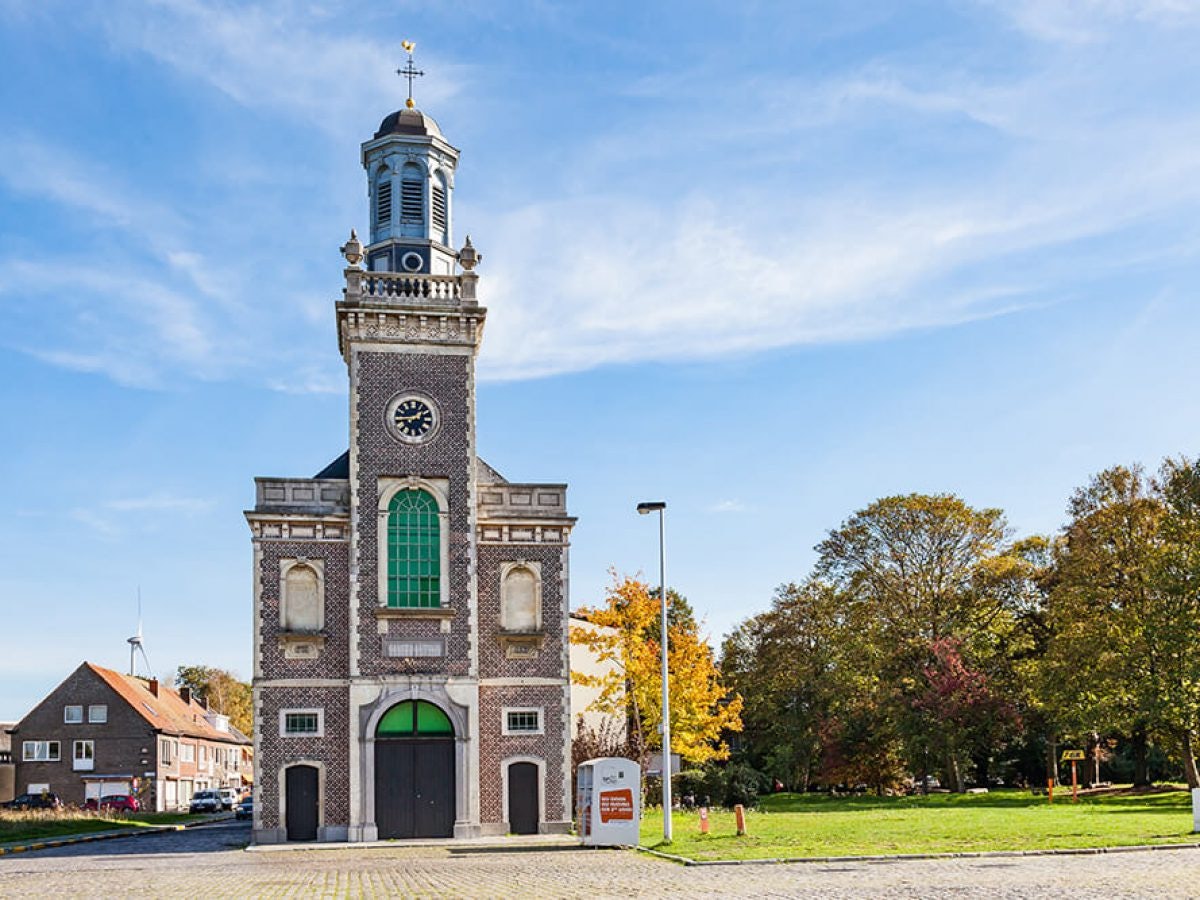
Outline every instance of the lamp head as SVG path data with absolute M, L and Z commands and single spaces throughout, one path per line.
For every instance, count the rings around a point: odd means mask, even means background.
M 638 514 L 645 515 L 651 512 L 665 510 L 667 504 L 663 501 L 656 501 L 652 502 L 642 502 L 637 505 L 637 510 Z

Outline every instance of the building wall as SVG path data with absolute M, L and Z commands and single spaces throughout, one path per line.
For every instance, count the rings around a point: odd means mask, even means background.
M 576 736 L 580 720 L 590 730 L 601 730 L 606 728 L 615 735 L 624 736 L 626 728 L 625 718 L 589 708 L 599 698 L 602 689 L 577 683 L 572 679 L 571 690 L 571 739 Z M 587 646 L 571 642 L 569 646 L 570 669 L 572 673 L 592 677 L 605 678 L 620 668 L 615 660 L 603 660 Z M 615 634 L 615 630 L 607 626 L 598 626 L 579 618 L 571 618 L 570 623 L 570 632 L 597 631 Z
M 441 355 L 374 351 L 355 346 L 351 360 L 352 394 L 352 432 L 351 455 L 352 501 L 359 511 L 353 526 L 353 558 L 357 571 L 358 643 L 358 673 L 365 676 L 434 673 L 462 676 L 471 674 L 471 577 L 474 509 L 473 356 L 466 354 Z M 375 610 L 387 600 L 378 596 L 378 543 L 383 522 L 378 513 L 380 477 L 407 477 L 447 480 L 449 554 L 447 579 L 449 607 L 456 612 L 447 629 L 436 619 L 379 618 Z M 412 390 L 436 399 L 441 424 L 435 437 L 423 444 L 404 444 L 389 433 L 384 420 L 388 403 L 398 392 Z M 383 637 L 440 637 L 446 638 L 446 657 L 406 660 L 383 657 Z
M 518 685 L 492 686 L 485 683 L 480 688 L 479 728 L 480 734 L 480 794 L 481 818 L 484 823 L 504 823 L 503 767 L 506 760 L 518 759 L 543 762 L 544 766 L 542 808 L 546 830 L 568 830 L 570 823 L 567 782 L 569 774 L 563 735 L 567 727 L 568 709 L 568 693 L 564 685 Z M 543 734 L 539 735 L 503 735 L 503 710 L 507 707 L 542 709 Z
M 302 762 L 316 764 L 324 771 L 322 806 L 323 839 L 345 840 L 350 818 L 348 735 L 349 687 L 302 686 L 255 688 L 257 776 L 255 790 L 254 827 L 257 841 L 286 841 L 285 821 L 281 816 L 280 777 L 282 768 L 291 763 Z M 280 711 L 285 709 L 321 709 L 323 713 L 323 735 L 319 737 L 287 737 L 280 734 Z
M 23 718 L 12 736 L 17 794 L 25 792 L 29 784 L 48 784 L 65 804 L 83 804 L 85 797 L 83 776 L 94 774 L 129 774 L 139 778 L 155 770 L 157 762 L 156 736 L 146 721 L 98 677 L 85 667 L 80 667 Z M 59 740 L 61 750 L 59 762 L 23 762 L 23 742 L 29 740 Z M 74 771 L 72 757 L 72 741 L 94 740 L 94 765 L 92 771 Z M 108 721 L 104 724 L 87 723 L 87 705 L 103 704 L 108 706 Z M 81 724 L 64 724 L 65 705 L 83 705 L 85 721 Z

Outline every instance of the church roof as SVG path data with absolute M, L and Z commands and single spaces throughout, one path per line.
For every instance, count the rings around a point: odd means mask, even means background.
M 316 474 L 313 479 L 349 479 L 349 450 L 347 450 Z M 481 458 L 477 457 L 478 469 L 478 480 L 484 483 L 499 484 L 508 483 L 506 479 L 496 470 Z
M 439 127 L 433 119 L 419 110 L 405 108 L 392 113 L 383 120 L 374 137 L 378 139 L 392 134 L 443 137 Z

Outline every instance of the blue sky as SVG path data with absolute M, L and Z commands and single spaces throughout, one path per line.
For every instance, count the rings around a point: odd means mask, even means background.
M 252 504 L 254 475 L 310 476 L 347 446 L 345 370 L 336 350 L 332 305 L 342 287 L 338 247 L 367 217 L 358 146 L 402 99 L 400 40 L 418 41 L 418 101 L 463 153 L 456 185 L 456 228 L 483 252 L 481 292 L 489 311 L 479 394 L 480 454 L 513 480 L 568 481 L 578 525 L 571 554 L 575 605 L 599 599 L 610 569 L 656 573 L 656 528 L 633 512 L 637 500 L 667 499 L 670 579 L 705 616 L 714 639 L 768 603 L 775 585 L 805 575 L 822 534 L 878 495 L 953 490 L 975 505 L 1004 507 L 1017 534 L 1058 529 L 1070 491 L 1103 466 L 1200 451 L 1197 276 L 1200 272 L 1200 4 L 1184 0 L 832 3 L 201 3 L 188 0 L 0 3 L 0 409 L 4 422 L 1 600 L 0 719 L 17 718 L 83 659 L 124 668 L 141 586 L 149 657 L 162 675 L 189 661 L 250 671 L 250 540 L 240 511 Z

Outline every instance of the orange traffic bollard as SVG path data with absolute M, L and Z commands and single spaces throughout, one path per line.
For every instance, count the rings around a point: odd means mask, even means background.
M 743 805 L 739 804 L 734 806 L 737 834 L 739 836 L 743 836 L 746 834 L 745 811 Z
M 1047 787 L 1048 803 L 1052 804 L 1053 800 L 1054 782 L 1054 778 L 1047 778 Z
M 700 831 L 701 834 L 709 834 L 709 826 L 708 807 L 700 807 L 699 811 Z

